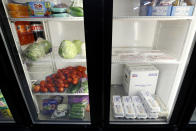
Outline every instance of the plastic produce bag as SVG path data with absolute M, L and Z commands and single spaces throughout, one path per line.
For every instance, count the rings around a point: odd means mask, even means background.
M 89 96 L 68 96 L 68 103 L 70 104 L 77 103 L 81 103 L 85 105 L 85 104 L 89 103 Z

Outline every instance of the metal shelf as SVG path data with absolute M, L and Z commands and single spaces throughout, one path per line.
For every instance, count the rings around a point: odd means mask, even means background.
M 58 95 L 65 96 L 76 96 L 77 95 L 78 96 L 89 95 L 89 93 L 69 93 L 65 92 L 59 93 L 58 92 L 52 93 L 48 92 L 50 93 L 34 93 L 34 95 L 48 96 L 46 95 L 51 96 L 55 95 L 54 96 Z
M 125 64 L 129 63 L 130 64 L 139 63 L 156 64 L 178 64 L 181 62 L 177 60 L 178 59 L 170 55 L 163 51 L 150 49 L 151 48 L 113 48 L 112 51 L 112 63 L 115 64 Z
M 43 123 L 44 124 L 45 123 L 52 122 L 56 123 L 54 122 L 58 122 L 58 124 L 71 124 L 69 123 L 74 124 L 90 124 L 90 120 L 91 122 L 90 117 L 90 112 L 85 112 L 85 118 L 82 120 L 73 119 L 73 120 L 66 117 L 67 118 L 61 118 L 53 119 L 50 117 L 48 117 L 40 113 L 39 115 L 38 113 L 38 118 L 40 122 L 36 122 L 39 123 Z
M 191 20 L 195 17 L 191 16 L 113 16 L 113 20 L 165 20 L 163 21 L 172 20 Z
M 84 56 L 79 55 L 79 54 L 75 57 L 72 59 L 65 59 L 59 56 L 58 52 L 58 48 L 54 48 L 54 53 L 55 61 L 68 62 L 86 62 L 86 57 Z
M 84 17 L 66 17 L 62 18 L 54 17 L 43 18 L 39 17 L 41 18 L 9 18 L 11 22 L 12 20 L 13 22 L 16 21 L 83 21 L 84 19 Z

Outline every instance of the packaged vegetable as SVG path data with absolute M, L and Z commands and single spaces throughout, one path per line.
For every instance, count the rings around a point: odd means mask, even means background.
M 45 56 L 45 52 L 44 48 L 41 44 L 35 43 L 30 45 L 25 49 L 24 54 L 28 59 L 35 61 L 40 58 L 44 56 Z
M 77 55 L 78 51 L 76 45 L 72 42 L 67 40 L 63 40 L 65 41 L 62 41 L 59 47 L 59 51 L 58 52 L 61 57 L 66 59 L 70 59 L 75 57 Z
M 57 107 L 57 108 L 54 112 L 51 118 L 58 118 L 65 117 L 66 116 L 68 107 L 67 104 L 59 104 Z
M 72 119 L 84 119 L 85 115 L 85 105 L 81 103 L 74 103 L 76 104 L 71 104 L 71 108 L 69 114 L 69 118 Z
M 0 97 L 0 110 L 3 109 L 8 109 L 7 103 L 6 102 L 3 96 L 1 99 Z
M 50 42 L 41 38 L 37 40 L 36 43 L 29 45 L 24 51 L 24 55 L 29 59 L 34 61 L 42 57 L 44 57 L 44 56 L 52 51 L 52 46 Z
M 48 41 L 41 38 L 38 38 L 37 43 L 42 45 L 44 48 L 46 54 L 50 53 L 52 50 L 52 44 Z
M 74 85 L 75 84 L 70 84 L 70 85 L 67 91 L 69 93 L 78 93 L 79 89 L 80 91 L 81 85 L 81 81 L 79 81 L 78 84 Z
M 81 106 L 80 104 L 81 103 L 84 105 L 88 103 L 89 101 L 89 96 L 68 96 L 68 103 L 71 104 L 75 103 L 79 103 L 78 105 Z M 78 106 L 76 105 L 78 104 L 74 105 L 74 106 Z
M 44 99 L 43 102 L 42 107 L 43 105 L 42 113 L 45 115 L 52 115 L 56 108 L 58 104 L 57 100 L 53 99 Z
M 72 16 L 81 17 L 83 16 L 83 4 L 82 0 L 74 0 L 70 8 L 70 13 Z

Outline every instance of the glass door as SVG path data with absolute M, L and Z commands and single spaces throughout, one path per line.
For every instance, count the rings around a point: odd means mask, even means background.
M 194 43 L 193 40 L 196 27 L 195 24 L 195 10 L 194 12 L 195 1 L 191 0 L 184 1 L 176 0 L 171 1 L 157 0 L 113 0 L 113 16 L 112 39 L 111 89 L 110 90 L 110 118 L 109 120 L 110 124 L 136 124 L 144 123 L 146 124 L 150 122 L 150 124 L 157 123 L 169 123 L 178 95 L 186 70 L 186 66 L 189 60 Z
M 15 69 L 18 74 L 16 74 L 20 82 L 20 87 L 26 102 L 27 107 L 30 113 L 33 123 L 39 123 L 50 122 L 64 124 L 90 124 L 90 112 L 89 93 L 87 68 L 85 35 L 84 22 L 83 0 L 51 0 L 46 2 L 38 0 L 27 1 L 19 0 L 3 0 L 2 2 L 9 22 L 7 26 L 10 26 L 12 35 L 14 38 L 14 43 L 10 44 L 16 48 L 15 55 L 19 56 L 18 65 L 13 65 L 21 67 L 22 71 L 19 72 Z M 6 45 L 7 48 L 10 45 Z
M 190 123 L 192 124 L 196 124 L 196 110 L 194 110 L 194 111 L 191 118 Z
M 4 97 L 0 89 L 0 123 L 7 123 L 14 122 L 14 120 L 8 106 Z

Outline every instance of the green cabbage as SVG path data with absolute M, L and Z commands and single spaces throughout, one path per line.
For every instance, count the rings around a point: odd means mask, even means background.
M 30 45 L 25 49 L 24 54 L 25 56 L 31 60 L 35 61 L 36 60 L 41 57 L 45 56 L 45 53 L 44 46 L 40 45 L 42 44 L 35 43 Z
M 81 53 L 81 45 L 84 43 L 82 41 L 78 40 L 73 40 L 73 43 L 76 45 L 78 54 Z
M 48 41 L 47 40 L 43 40 L 37 43 L 40 44 L 44 47 L 44 49 L 46 54 L 50 53 L 52 48 L 52 44 Z
M 77 48 L 75 44 L 70 41 L 66 40 L 62 41 L 60 46 L 59 47 L 59 51 L 58 52 L 61 57 L 68 59 L 74 58 L 77 54 L 78 50 L 77 52 Z

